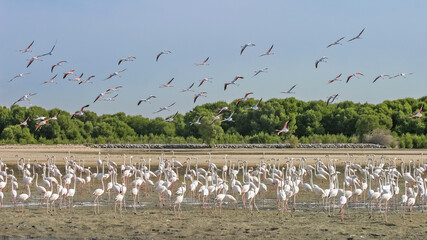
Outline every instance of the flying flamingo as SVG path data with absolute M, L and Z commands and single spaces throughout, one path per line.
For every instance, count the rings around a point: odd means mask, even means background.
M 37 125 L 37 126 L 35 130 L 37 131 L 40 127 L 47 124 L 47 122 L 51 119 L 47 119 L 42 121 Z
M 128 57 L 120 59 L 118 63 L 119 66 L 122 62 L 131 61 L 135 61 L 133 60 L 137 58 L 133 56 L 128 56 Z
M 164 50 L 162 51 L 158 54 L 156 58 L 156 62 L 157 62 L 160 56 L 164 54 L 168 54 L 172 52 L 168 50 Z
M 326 100 L 327 105 L 330 104 L 332 104 L 334 101 L 338 96 L 338 94 L 334 94 L 334 95 L 328 97 L 327 102 Z
M 147 102 L 151 104 L 150 99 L 152 98 L 156 98 L 156 96 L 152 95 L 148 96 L 150 97 L 144 99 L 140 99 L 137 104 L 138 106 L 143 102 Z
M 34 42 L 34 39 L 26 49 L 18 50 L 19 52 L 23 53 L 32 52 L 30 49 Z
M 228 108 L 230 107 L 225 106 L 227 107 L 223 107 L 220 109 L 219 110 L 218 114 L 222 112 L 223 111 L 232 111 Z
M 338 75 L 338 76 L 331 80 L 329 80 L 328 84 L 332 83 L 336 81 L 341 81 L 343 80 L 339 79 L 342 75 L 342 73 Z
M 240 55 L 242 55 L 242 54 L 247 47 L 251 47 L 256 45 L 252 43 L 248 43 L 240 47 L 242 48 L 240 52 Z
M 78 84 L 81 85 L 79 84 L 86 83 L 94 83 L 89 80 L 95 77 L 95 75 L 92 75 L 89 77 L 85 80 L 80 80 Z
M 101 98 L 102 101 L 115 101 L 115 99 L 118 95 L 117 93 L 115 96 L 108 98 Z
M 321 57 L 320 59 L 316 60 L 315 65 L 316 68 L 318 68 L 318 64 L 322 62 L 328 62 L 325 60 L 329 59 L 325 56 Z
M 384 79 L 385 76 L 391 76 L 387 74 L 382 74 L 378 76 L 374 79 L 373 83 L 374 83 L 380 78 Z
M 121 88 L 123 87 L 120 85 L 118 86 L 117 86 L 113 88 L 108 88 L 106 91 L 108 94 L 114 92 L 115 91 L 119 91 L 120 87 Z
M 407 75 L 411 75 L 414 73 L 400 73 L 396 75 L 388 78 L 392 79 L 391 78 L 401 77 L 406 78 Z
M 38 58 L 41 56 L 35 56 L 30 59 L 28 59 L 29 62 L 26 68 L 27 68 L 35 61 L 43 61 L 43 60 Z
M 263 56 L 274 55 L 274 53 L 271 53 L 271 49 L 272 50 L 274 45 L 271 45 L 271 46 L 267 52 L 263 54 L 260 55 L 260 57 Z
M 89 107 L 89 105 L 86 105 L 84 106 L 80 109 L 81 110 L 72 114 L 71 119 L 75 118 L 77 116 L 83 116 L 84 114 L 83 110 L 85 110 L 83 109 Z
M 289 132 L 289 128 L 288 130 L 287 126 L 289 122 L 289 119 L 285 124 L 283 128 L 281 130 L 277 130 L 276 128 L 277 133 L 278 131 L 277 135 L 280 135 L 281 133 L 285 133 Z
M 212 125 L 215 121 L 220 119 L 220 117 L 224 114 L 222 113 L 220 114 L 219 114 L 213 118 L 213 121 L 212 119 L 211 123 Z
M 201 80 L 200 79 L 200 84 L 197 86 L 199 87 L 205 82 L 213 82 L 209 80 L 214 78 L 207 77 L 205 78 Z
M 28 122 L 29 118 L 28 116 L 25 120 L 25 121 L 22 122 L 18 125 L 23 126 L 27 126 L 28 125 L 27 120 Z
M 244 97 L 240 99 L 239 98 L 236 102 L 236 107 L 240 102 L 244 102 L 248 100 L 247 99 L 248 95 L 253 94 L 253 92 L 250 92 L 246 93 Z
M 22 77 L 25 75 L 29 75 L 31 73 L 21 73 L 15 76 L 11 79 L 10 78 L 9 82 L 12 82 L 14 79 Z
M 167 82 L 166 84 L 162 84 L 159 86 L 160 88 L 173 87 L 173 85 L 170 85 L 174 79 L 173 77 L 172 79 Z
M 28 94 L 27 94 L 22 97 L 13 103 L 12 106 L 19 102 L 24 101 L 28 101 L 30 105 L 32 105 L 29 99 L 30 96 L 33 96 L 37 94 L 38 93 L 30 93 Z
M 234 122 L 234 119 L 233 121 L 232 117 L 234 113 L 233 111 L 231 114 L 231 115 L 226 118 L 220 121 L 223 122 L 225 121 L 230 122 Z
M 240 85 L 236 83 L 238 79 L 244 79 L 244 77 L 242 76 L 237 76 L 230 82 L 226 82 L 224 85 L 224 91 L 225 91 L 228 85 L 235 85 L 239 86 Z
M 82 77 L 83 77 L 84 73 L 83 72 L 80 76 L 73 79 L 67 79 L 70 81 L 76 81 L 80 82 Z
M 121 77 L 122 76 L 118 74 L 125 71 L 128 69 L 124 69 L 119 71 L 118 71 L 111 74 L 109 74 L 111 75 L 107 78 L 103 80 L 107 80 L 115 76 L 117 76 Z
M 194 65 L 199 66 L 207 66 L 210 65 L 206 62 L 210 59 L 209 58 L 208 56 L 202 63 L 197 63 Z
M 64 73 L 63 79 L 64 79 L 69 75 L 75 75 L 74 71 L 76 70 L 72 69 L 68 72 Z
M 345 38 L 346 37 L 342 37 L 336 41 L 335 42 L 328 45 L 327 48 L 328 48 L 335 45 L 343 45 L 339 42 Z
M 44 120 L 47 118 L 43 116 L 40 117 L 37 117 L 34 121 Z
M 198 98 L 199 97 L 201 96 L 206 97 L 205 93 L 206 94 L 208 93 L 205 91 L 203 91 L 195 95 L 193 102 L 194 104 Z
M 63 60 L 61 60 L 61 61 L 55 64 L 51 67 L 51 72 L 53 72 L 54 68 L 58 66 L 62 66 L 62 63 L 67 63 L 67 61 Z
M 109 92 L 106 91 L 101 93 L 96 97 L 96 98 L 93 103 L 95 103 L 95 102 Z
M 190 125 L 200 125 L 201 123 L 201 119 L 205 116 L 204 115 L 200 116 L 195 122 L 190 122 Z
M 296 84 L 292 86 L 289 90 L 285 92 L 281 92 L 281 93 L 290 94 L 294 94 L 296 93 L 291 91 L 297 86 Z
M 194 83 L 193 83 L 186 89 L 181 90 L 181 92 L 185 92 L 190 91 L 194 92 L 195 91 L 191 89 L 194 85 Z
M 349 42 L 357 39 L 361 39 L 361 37 L 360 37 L 364 31 L 366 29 L 364 28 L 357 36 L 352 38 L 349 40 L 347 41 Z
M 251 77 L 254 77 L 258 75 L 258 74 L 263 72 L 267 72 L 268 68 L 264 68 L 256 71 L 253 71 L 256 73 Z
M 262 101 L 262 97 L 256 104 L 255 106 L 248 108 L 246 109 L 249 110 L 259 110 L 259 106 L 258 108 L 259 103 Z
M 174 119 L 178 113 L 178 110 L 175 114 L 169 117 L 165 118 L 165 121 L 168 122 L 173 122 L 174 120 Z
M 58 74 L 57 74 L 50 79 L 51 80 L 44 81 L 41 85 L 49 83 L 53 83 L 57 84 L 58 83 L 53 80 L 57 77 Z
M 52 55 L 53 50 L 55 49 L 56 43 L 55 41 L 55 43 L 51 50 L 47 53 L 40 55 L 40 57 L 47 56 L 48 55 Z
M 357 72 L 357 73 L 351 75 L 347 77 L 346 83 L 348 83 L 351 78 L 354 77 L 358 78 L 359 79 L 357 76 L 358 75 L 364 76 L 361 72 Z
M 423 107 L 422 105 L 418 112 L 414 115 L 413 115 L 409 118 L 419 118 L 423 117 L 422 112 L 421 114 Z
M 173 106 L 176 102 L 173 103 L 168 106 L 161 107 L 158 111 L 152 113 L 158 113 L 165 110 L 171 111 L 170 110 L 169 108 Z
M 105 189 L 104 183 L 104 179 L 102 176 L 101 181 L 102 185 L 102 189 L 96 189 L 93 193 L 92 195 L 95 195 L 94 204 L 94 208 L 95 214 L 97 214 L 96 209 L 96 201 L 98 204 L 98 215 L 99 213 L 99 205 L 100 205 L 99 201 L 99 197 L 104 193 Z
M 59 114 L 59 111 L 58 113 L 53 116 L 54 117 L 49 118 L 49 120 L 59 120 L 57 118 Z

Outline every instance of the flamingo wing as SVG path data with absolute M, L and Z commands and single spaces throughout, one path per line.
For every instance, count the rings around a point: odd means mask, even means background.
M 34 59 L 31 59 L 28 64 L 26 68 L 27 68 L 33 63 Z
M 157 62 L 159 58 L 163 53 L 164 52 L 162 52 L 158 54 L 156 58 L 156 62 Z
M 33 40 L 30 45 L 26 48 L 27 50 L 30 49 L 31 45 L 32 46 L 34 42 L 34 40 Z
M 202 62 L 205 63 L 209 60 L 209 57 L 208 57 Z
M 80 111 L 83 111 L 85 107 L 86 108 L 89 107 L 89 103 L 88 105 L 83 106 Z
M 284 126 L 284 128 L 288 128 L 287 127 L 289 121 L 287 121 Z

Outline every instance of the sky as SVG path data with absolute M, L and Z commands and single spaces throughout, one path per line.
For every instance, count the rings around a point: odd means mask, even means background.
M 73 112 L 90 103 L 88 110 L 101 114 L 113 114 L 119 112 L 151 118 L 168 116 L 177 111 L 183 114 L 204 103 L 220 101 L 230 102 L 241 97 L 247 92 L 252 92 L 255 99 L 285 98 L 291 96 L 304 101 L 325 100 L 329 95 L 340 94 L 336 102 L 347 100 L 374 103 L 408 97 L 417 98 L 427 95 L 426 64 L 427 14 L 427 1 L 362 0 L 358 1 L 329 0 L 325 1 L 312 0 L 292 1 L 283 0 L 261 1 L 250 0 L 186 1 L 163 0 L 153 1 L 124 0 L 120 1 L 93 0 L 57 1 L 50 0 L 28 1 L 0 1 L 0 105 L 9 106 L 26 93 L 38 93 L 31 97 L 31 104 L 48 109 L 58 108 Z M 75 68 L 77 75 L 84 73 L 83 79 L 95 74 L 92 84 L 78 84 L 62 78 L 63 73 Z M 122 86 L 115 101 L 93 101 L 101 92 L 118 85 Z M 380 79 L 372 84 L 373 79 L 380 74 L 395 75 L 402 72 L 414 74 L 406 78 Z M 56 41 L 56 46 L 52 55 L 43 57 L 26 69 L 27 59 L 48 52 Z M 232 80 L 237 74 L 246 78 L 238 80 L 239 86 L 230 86 L 224 91 L 224 83 Z M 347 76 L 360 71 L 365 75 L 345 83 Z M 120 58 L 135 56 L 137 60 L 116 65 Z M 127 69 L 121 76 L 105 80 L 112 72 Z M 137 106 L 138 100 L 155 94 L 155 99 Z M 327 55 L 328 60 L 315 69 L 315 60 Z M 34 40 L 31 53 L 21 53 L 16 50 L 25 48 Z M 194 94 L 202 91 L 208 92 L 206 97 L 201 97 L 193 104 Z M 169 105 L 176 102 L 171 110 L 153 114 L 161 107 Z M 325 47 L 341 37 L 345 37 L 340 46 Z M 69 61 L 51 72 L 50 67 L 61 60 Z M 269 71 L 252 78 L 254 71 L 267 67 Z M 201 87 L 197 87 L 201 79 L 212 76 L 212 83 L 204 83 Z M 240 55 L 241 46 L 246 43 L 255 43 L 255 47 L 249 47 Z M 58 84 L 40 84 L 56 75 Z M 351 42 L 346 41 L 357 35 L 363 28 L 367 28 L 359 39 Z M 163 50 L 171 50 L 170 54 L 161 56 L 157 63 L 154 58 Z M 20 73 L 31 73 L 10 83 L 9 79 Z M 290 95 L 281 94 L 295 84 L 295 94 Z M 273 45 L 274 55 L 259 57 Z M 158 88 L 167 82 L 173 77 L 172 88 Z M 342 73 L 342 82 L 326 83 Z M 195 66 L 209 56 L 209 66 Z M 180 92 L 194 82 L 194 92 Z M 21 106 L 29 106 L 28 102 L 21 102 Z

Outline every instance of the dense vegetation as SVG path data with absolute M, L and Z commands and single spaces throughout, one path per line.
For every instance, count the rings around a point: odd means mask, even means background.
M 246 109 L 255 105 L 257 100 L 253 99 L 243 102 L 236 108 L 235 101 L 229 104 L 222 102 L 211 103 L 198 106 L 184 115 L 178 114 L 173 122 L 167 122 L 160 118 L 151 119 L 140 116 L 129 116 L 122 112 L 111 115 L 106 114 L 99 116 L 91 111 L 85 111 L 85 116 L 72 119 L 70 113 L 57 109 L 46 110 L 37 106 L 32 106 L 28 108 L 15 105 L 10 109 L 6 107 L 0 108 L 0 143 L 5 144 L 18 144 L 41 143 L 47 144 L 66 143 L 86 144 L 95 143 L 206 143 L 210 144 L 219 143 L 278 143 L 289 142 L 293 145 L 299 143 L 329 143 L 370 142 L 386 144 L 392 147 L 413 148 L 427 148 L 427 118 L 410 118 L 411 114 L 416 113 L 422 105 L 427 103 L 427 96 L 419 99 L 408 98 L 391 101 L 385 101 L 379 104 L 355 103 L 348 101 L 328 105 L 322 101 L 303 102 L 294 98 L 280 99 L 271 99 L 260 104 L 260 111 Z M 235 112 L 233 118 L 234 122 L 223 122 L 217 121 L 211 125 L 212 118 L 217 115 L 219 109 L 229 105 Z M 58 121 L 52 120 L 36 131 L 37 122 L 33 120 L 40 116 L 52 117 L 59 112 Z M 290 120 L 288 127 L 292 133 L 277 135 L 275 129 L 281 129 L 287 120 Z M 201 121 L 202 125 L 190 125 L 189 122 L 193 122 L 201 115 L 205 116 Z M 28 117 L 28 126 L 19 126 Z M 223 117 L 229 116 L 231 112 L 225 112 Z

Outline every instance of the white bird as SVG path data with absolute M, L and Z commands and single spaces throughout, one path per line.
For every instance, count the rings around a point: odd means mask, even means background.
M 320 59 L 316 60 L 315 65 L 316 68 L 318 68 L 318 64 L 322 62 L 328 62 L 325 60 L 329 59 L 325 56 L 321 57 Z
M 150 96 L 144 99 L 144 98 L 139 100 L 137 104 L 138 106 L 143 102 L 147 102 L 151 104 L 150 99 L 152 98 L 156 98 L 156 96 L 152 95 L 150 95 Z
M 200 125 L 201 124 L 200 120 L 201 122 L 201 119 L 205 116 L 203 115 L 201 116 L 194 122 L 190 122 L 190 125 L 194 125 L 192 124 L 196 125 Z
M 259 110 L 259 107 L 258 106 L 262 100 L 262 97 L 256 104 L 255 106 L 248 108 L 246 109 L 249 110 Z
M 51 67 L 51 72 L 53 72 L 54 68 L 58 66 L 62 66 L 62 63 L 67 63 L 67 61 L 63 60 L 61 60 L 61 61 L 55 64 Z
M 230 122 L 234 122 L 232 118 L 232 117 L 234 113 L 233 111 L 231 114 L 231 115 L 226 118 L 220 121 L 223 122 L 225 121 Z
M 292 86 L 289 90 L 285 92 L 281 92 L 281 93 L 290 94 L 294 94 L 296 93 L 291 91 L 297 86 L 296 84 Z
M 406 78 L 407 75 L 411 75 L 414 73 L 400 73 L 394 76 L 388 78 L 390 79 L 398 77 L 401 77 Z
M 206 62 L 210 59 L 209 58 L 208 56 L 202 63 L 195 63 L 196 66 L 205 66 L 210 65 Z
M 258 75 L 258 74 L 263 72 L 267 72 L 268 68 L 264 68 L 256 71 L 253 71 L 256 73 L 251 77 L 254 77 Z
M 419 118 L 423 117 L 422 110 L 423 110 L 423 106 L 421 106 L 421 107 L 417 113 L 416 114 L 411 116 L 410 118 Z
M 170 111 L 170 109 L 169 108 L 173 106 L 176 102 L 173 103 L 168 106 L 161 107 L 158 111 L 152 113 L 156 113 L 166 110 Z
M 289 128 L 288 130 L 287 126 L 289 122 L 290 121 L 287 121 L 284 126 L 281 130 L 275 130 L 279 133 L 276 134 L 279 135 L 282 133 L 286 133 L 289 132 Z
M 19 52 L 23 53 L 32 52 L 30 49 L 34 42 L 34 39 L 26 49 L 18 50 Z
M 271 45 L 271 46 L 267 52 L 263 54 L 259 55 L 262 56 L 274 55 L 274 53 L 271 53 L 271 49 L 272 50 L 274 45 Z
M 205 82 L 213 82 L 209 80 L 214 78 L 208 77 L 205 78 L 201 80 L 200 79 L 200 84 L 197 86 L 199 87 Z
M 170 85 L 174 79 L 173 77 L 171 80 L 169 80 L 166 84 L 162 84 L 161 83 L 160 88 L 170 87 L 173 87 L 173 85 Z
M 384 79 L 385 76 L 391 76 L 388 74 L 382 74 L 378 76 L 373 80 L 373 84 L 374 83 L 380 78 Z
M 256 45 L 252 43 L 248 43 L 240 47 L 242 48 L 240 52 L 240 55 L 242 55 L 242 54 L 247 47 L 251 47 Z
M 237 76 L 230 82 L 226 82 L 224 85 L 224 91 L 225 91 L 228 85 L 235 85 L 239 86 L 240 85 L 236 83 L 238 79 L 243 79 L 245 78 L 241 76 Z
M 133 60 L 137 58 L 133 56 L 128 56 L 128 57 L 120 59 L 118 63 L 119 66 L 122 62 L 131 61 L 135 61 Z
M 173 122 L 174 120 L 174 119 L 178 113 L 178 110 L 175 114 L 169 117 L 165 118 L 165 121 L 168 122 Z
M 346 37 L 341 37 L 341 38 L 334 42 L 328 45 L 327 48 L 328 48 L 335 45 L 343 45 L 339 42 L 345 38 Z
M 362 30 L 357 36 L 352 38 L 349 40 L 348 39 L 349 42 L 357 39 L 361 39 L 361 37 L 360 37 L 364 31 L 365 29 L 366 28 L 362 29 Z
M 35 56 L 30 59 L 27 59 L 29 62 L 26 68 L 27 68 L 35 61 L 43 61 L 43 60 L 38 58 L 41 56 Z
M 30 105 L 32 105 L 29 99 L 30 96 L 33 96 L 37 94 L 38 93 L 30 93 L 28 94 L 27 94 L 23 96 L 12 104 L 12 106 L 19 102 L 24 101 L 28 101 Z
M 157 62 L 160 56 L 164 54 L 168 54 L 172 52 L 168 50 L 164 50 L 162 51 L 158 54 L 156 58 L 156 62 Z
M 181 90 L 181 92 L 185 92 L 190 91 L 194 92 L 195 91 L 191 89 L 194 85 L 194 83 L 192 83 L 188 88 Z
M 117 76 L 121 77 L 122 76 L 118 74 L 125 71 L 128 69 L 122 69 L 124 70 L 117 71 L 111 74 L 110 75 L 110 76 L 103 80 L 107 80 L 115 76 Z
M 21 73 L 15 76 L 11 79 L 10 78 L 9 82 L 12 82 L 14 79 L 22 77 L 25 75 L 29 75 L 31 73 Z
M 53 83 L 57 84 L 58 83 L 53 80 L 57 77 L 58 74 L 57 74 L 50 79 L 51 80 L 44 81 L 41 85 L 49 83 Z

